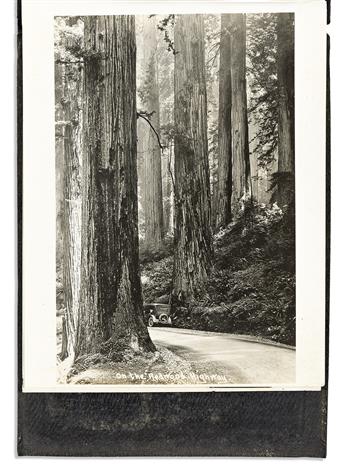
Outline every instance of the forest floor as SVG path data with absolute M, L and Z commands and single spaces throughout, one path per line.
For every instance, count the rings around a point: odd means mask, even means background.
M 165 385 L 170 384 L 230 384 L 234 382 L 233 378 L 224 372 L 224 367 L 212 361 L 205 361 L 196 365 L 184 356 L 180 356 L 161 344 L 156 344 L 157 352 L 145 354 L 139 354 L 119 362 L 100 360 L 89 364 L 77 363 L 74 367 L 70 366 L 68 360 L 58 363 L 58 383 L 78 384 L 161 384 Z M 61 350 L 61 317 L 57 317 L 57 355 Z
M 201 369 L 195 370 L 189 361 L 177 355 L 167 348 L 158 347 L 158 349 L 152 356 L 144 355 L 139 355 L 130 360 L 119 362 L 112 362 L 96 365 L 79 372 L 69 377 L 68 382 L 72 384 L 136 384 L 140 385 L 145 384 L 160 384 L 164 385 L 173 384 L 202 384 L 223 383 L 227 384 L 233 382 L 231 378 L 223 373 L 221 369 L 215 370 L 215 365 L 211 363 Z

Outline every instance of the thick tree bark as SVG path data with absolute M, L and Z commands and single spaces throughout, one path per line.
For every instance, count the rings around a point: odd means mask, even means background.
M 144 198 L 145 230 L 145 245 L 156 248 L 161 245 L 163 236 L 163 208 L 162 185 L 161 154 L 161 150 L 155 134 L 147 123 L 143 138 L 144 176 Z M 151 18 L 145 18 L 143 31 L 144 41 L 145 94 L 144 101 L 145 112 L 153 113 L 150 119 L 152 125 L 158 134 L 159 133 L 160 123 L 159 93 L 158 82 L 157 44 L 155 17 Z
M 219 227 L 229 225 L 231 218 L 232 175 L 231 125 L 231 33 L 231 14 L 221 14 L 220 54 L 219 79 L 219 106 L 218 129 L 218 172 L 216 226 Z
M 202 15 L 177 15 L 175 29 L 175 67 L 174 78 L 175 100 L 175 246 L 173 293 L 172 298 L 173 304 L 182 304 L 191 300 L 203 289 L 211 264 L 212 245 L 210 211 L 210 191 L 207 136 L 207 117 L 204 42 L 204 28 Z
M 247 202 L 251 197 L 251 182 L 249 152 L 248 127 L 247 104 L 246 79 L 246 14 L 230 14 L 231 44 L 230 64 L 231 72 L 231 128 L 232 150 L 232 214 L 235 219 L 243 209 Z
M 76 344 L 76 357 L 105 350 L 117 352 L 126 348 L 150 350 L 154 348 L 143 320 L 143 307 L 140 276 L 138 244 L 137 170 L 136 62 L 135 27 L 134 16 L 117 16 L 86 17 L 84 34 L 85 48 L 84 64 L 85 68 L 83 170 L 82 231 L 82 262 L 81 295 Z
M 294 24 L 293 22 L 294 14 L 290 13 L 282 13 L 277 15 L 277 55 L 278 59 L 277 63 L 279 95 L 278 112 L 278 178 L 277 201 L 279 206 L 283 207 L 287 205 L 292 201 L 294 190 Z

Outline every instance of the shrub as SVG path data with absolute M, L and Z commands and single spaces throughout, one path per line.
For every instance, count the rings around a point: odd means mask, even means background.
M 173 260 L 172 256 L 169 256 L 158 261 L 144 264 L 142 267 L 141 275 L 144 300 L 147 302 L 155 302 L 163 296 L 170 295 L 172 288 L 172 282 Z

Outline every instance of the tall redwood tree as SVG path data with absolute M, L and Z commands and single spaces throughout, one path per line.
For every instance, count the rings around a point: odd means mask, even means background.
M 155 134 L 151 127 L 145 122 L 145 128 L 143 128 L 143 150 L 144 172 L 143 195 L 143 201 L 145 221 L 145 242 L 147 246 L 156 247 L 162 245 L 163 231 L 163 211 L 161 150 Z M 155 17 L 144 19 L 143 30 L 144 54 L 143 53 L 144 69 L 144 105 L 145 109 L 150 115 L 150 122 L 158 134 L 160 131 L 160 111 L 158 77 L 157 42 L 157 30 Z
M 218 127 L 218 187 L 216 209 L 216 226 L 225 226 L 230 223 L 231 217 L 232 176 L 232 158 L 231 135 L 231 59 L 231 14 L 221 14 L 220 50 L 219 81 L 219 104 Z
M 127 348 L 150 350 L 154 348 L 143 320 L 143 306 L 140 277 L 138 248 L 137 169 L 137 155 L 136 64 L 135 23 L 133 15 L 86 17 L 84 34 L 85 46 L 84 64 L 85 68 L 84 101 L 83 108 L 84 124 L 82 202 L 82 259 L 81 292 L 76 344 L 76 357 L 106 349 L 110 351 Z
M 232 213 L 235 218 L 244 207 L 246 203 L 251 197 L 251 182 L 249 152 L 248 127 L 247 93 L 246 88 L 246 14 L 230 14 L 231 47 L 230 58 L 231 80 L 231 129 L 232 151 L 232 195 L 231 199 L 232 207 Z
M 281 13 L 277 15 L 277 55 L 278 89 L 278 168 L 277 201 L 282 208 L 292 201 L 294 193 L 294 13 Z
M 172 296 L 173 303 L 182 304 L 191 300 L 202 290 L 210 268 L 212 249 L 210 210 L 210 191 L 207 134 L 207 106 L 205 72 L 205 53 L 203 15 L 178 15 L 175 19 L 174 45 L 175 49 L 174 91 L 175 106 L 174 110 L 175 118 L 175 165 L 175 249 L 173 291 Z

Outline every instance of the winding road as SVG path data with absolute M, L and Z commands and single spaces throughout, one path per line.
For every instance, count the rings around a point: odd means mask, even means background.
M 224 373 L 233 384 L 252 384 L 257 385 L 290 384 L 295 383 L 295 371 L 296 353 L 294 349 L 285 346 L 263 342 L 250 337 L 219 333 L 206 332 L 184 329 L 161 327 L 149 328 L 151 337 L 156 346 L 168 348 L 177 355 L 191 363 L 194 369 L 208 372 L 212 369 Z

